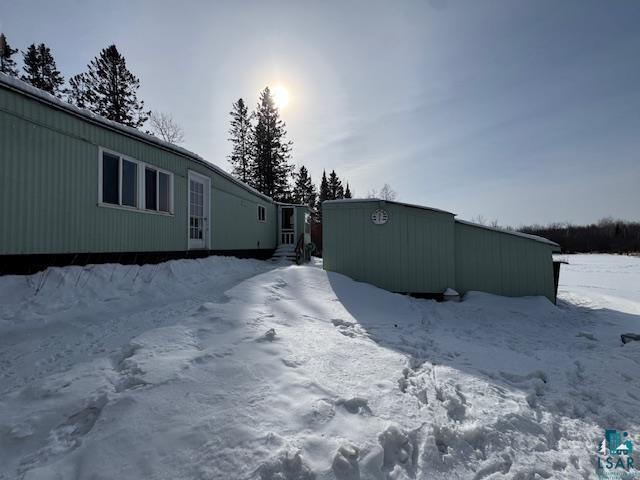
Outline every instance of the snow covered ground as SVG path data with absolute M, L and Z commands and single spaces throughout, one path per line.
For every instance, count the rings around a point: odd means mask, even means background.
M 28 277 L 0 277 L 0 479 L 331 479 L 347 480 L 401 478 L 472 479 L 596 478 L 595 458 L 605 428 L 623 429 L 640 441 L 640 341 L 621 346 L 620 333 L 640 331 L 640 258 L 599 255 L 565 256 L 570 263 L 562 270 L 559 307 L 542 298 L 510 299 L 472 292 L 460 304 L 443 304 L 396 295 L 322 270 L 319 265 L 298 266 L 218 257 L 170 262 L 156 266 L 102 266 L 56 268 Z

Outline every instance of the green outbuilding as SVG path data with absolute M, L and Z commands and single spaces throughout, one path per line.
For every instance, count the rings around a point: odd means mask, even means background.
M 132 128 L 121 125 L 73 106 L 12 77 L 0 75 L 0 273 L 24 273 L 52 265 L 80 264 L 105 262 L 132 263 L 156 262 L 174 258 L 199 257 L 215 254 L 268 258 L 278 249 L 285 254 L 291 250 L 300 251 L 309 240 L 308 212 L 305 206 L 278 203 L 236 179 L 222 169 L 189 151 Z
M 552 253 L 560 251 L 559 245 L 545 238 L 476 224 L 456 219 L 454 213 L 427 207 L 377 199 L 347 199 L 322 202 L 323 228 L 323 265 L 326 270 L 344 274 L 356 280 L 369 283 L 394 292 L 438 298 L 450 287 L 462 295 L 469 291 L 480 291 L 506 296 L 544 296 L 555 303 L 557 288 L 557 280 Z

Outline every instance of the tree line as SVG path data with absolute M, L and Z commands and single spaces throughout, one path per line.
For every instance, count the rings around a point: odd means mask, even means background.
M 541 236 L 560 244 L 564 253 L 609 253 L 624 254 L 640 252 L 640 222 L 630 222 L 622 220 L 617 220 L 609 217 L 588 225 L 574 225 L 567 223 L 554 223 L 546 226 L 536 225 L 521 227 L 520 232 Z
M 15 59 L 18 49 L 11 46 L 4 33 L 0 33 L 0 72 L 17 78 L 39 89 L 80 108 L 86 109 L 115 122 L 135 128 L 140 128 L 149 120 L 151 131 L 146 132 L 154 134 L 171 143 L 180 143 L 184 138 L 183 131 L 169 114 L 147 110 L 143 100 L 139 99 L 137 94 L 140 84 L 139 80 L 128 68 L 125 59 L 114 44 L 104 48 L 88 65 L 85 71 L 71 77 L 66 87 L 64 77 L 58 69 L 53 55 L 49 47 L 44 43 L 32 43 L 22 53 L 23 67 L 20 73 Z

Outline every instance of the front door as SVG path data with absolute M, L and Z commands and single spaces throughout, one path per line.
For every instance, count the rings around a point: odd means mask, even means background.
M 291 245 L 295 244 L 295 226 L 294 207 L 281 207 L 281 219 L 280 223 L 281 227 L 281 234 L 280 243 L 286 245 L 291 244 Z
M 203 249 L 207 248 L 208 242 L 208 228 L 210 180 L 206 177 L 200 175 L 193 172 L 189 172 L 189 192 L 188 215 L 189 222 L 188 229 L 189 249 Z

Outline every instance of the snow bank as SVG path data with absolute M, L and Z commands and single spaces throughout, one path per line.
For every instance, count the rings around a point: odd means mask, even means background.
M 42 283 L 37 276 L 0 278 L 4 335 L 0 336 L 0 478 L 122 478 L 281 479 L 540 478 L 595 478 L 594 457 L 605 428 L 621 428 L 635 436 L 639 433 L 640 387 L 633 376 L 640 362 L 640 341 L 621 346 L 617 332 L 638 323 L 638 315 L 614 309 L 616 288 L 609 285 L 606 299 L 563 285 L 559 308 L 542 298 L 509 299 L 471 291 L 461 303 L 438 303 L 393 294 L 317 268 L 221 258 L 171 262 L 155 267 L 108 267 L 52 269 Z M 563 273 L 570 282 L 580 278 L 583 258 L 572 258 Z M 624 290 L 625 301 L 640 305 L 640 298 Z M 640 275 L 640 263 L 629 263 L 630 276 Z M 610 258 L 607 269 L 615 277 L 617 258 Z

